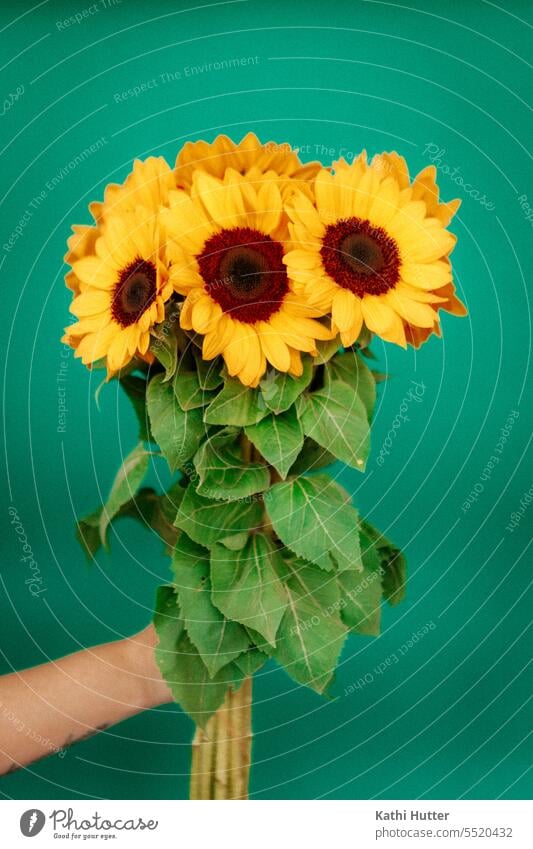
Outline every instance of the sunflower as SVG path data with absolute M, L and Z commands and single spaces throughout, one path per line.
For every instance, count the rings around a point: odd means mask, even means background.
M 64 341 L 76 350 L 76 354 L 87 366 L 105 357 L 109 377 L 124 367 L 135 355 L 147 355 L 151 327 L 164 319 L 164 305 L 172 293 L 164 249 L 161 245 L 158 221 L 150 210 L 140 206 L 135 209 L 107 215 L 95 241 L 84 230 L 81 235 L 85 248 L 89 249 L 82 258 L 73 259 L 72 273 L 79 284 L 79 291 L 69 310 L 78 318 L 78 322 L 65 328 Z
M 131 173 L 127 177 L 123 184 L 109 184 L 105 189 L 103 202 L 93 202 L 88 206 L 96 223 L 105 219 L 106 215 L 111 213 L 118 214 L 125 212 L 132 212 L 139 206 L 152 210 L 154 214 L 158 212 L 160 206 L 168 203 L 168 192 L 174 188 L 174 175 L 166 160 L 162 157 L 150 157 L 143 161 L 135 159 Z
M 63 260 L 72 267 L 79 259 L 94 253 L 96 241 L 101 236 L 101 228 L 106 216 L 123 212 L 131 212 L 140 206 L 152 211 L 154 215 L 158 215 L 160 206 L 168 203 L 168 193 L 174 184 L 173 173 L 163 157 L 151 157 L 144 161 L 136 160 L 130 173 L 123 184 L 110 184 L 106 187 L 103 202 L 92 202 L 89 207 L 96 225 L 72 225 L 73 234 L 67 240 L 67 251 Z M 71 269 L 65 277 L 66 286 L 77 295 L 82 291 L 84 285 Z
M 191 191 L 194 173 L 198 168 L 219 179 L 223 179 L 227 169 L 232 169 L 245 176 L 257 184 L 270 172 L 274 172 L 279 178 L 279 184 L 282 195 L 285 200 L 297 187 L 312 198 L 310 184 L 322 167 L 318 161 L 302 164 L 298 156 L 298 152 L 287 143 L 279 143 L 273 142 L 261 143 L 255 134 L 250 132 L 237 144 L 225 135 L 219 135 L 211 144 L 205 141 L 187 142 L 178 155 L 175 166 L 175 179 L 177 188 Z
M 287 204 L 293 248 L 285 257 L 289 274 L 295 281 L 295 288 L 313 307 L 332 314 L 332 331 L 339 331 L 343 345 L 350 345 L 357 339 L 364 325 L 384 339 L 405 347 L 408 342 L 417 345 L 433 332 L 439 332 L 439 308 L 464 315 L 464 307 L 456 297 L 448 258 L 456 239 L 446 228 L 460 201 L 439 204 L 434 169 L 425 169 L 411 184 L 405 160 L 396 153 L 380 155 L 368 164 L 365 152 L 350 165 L 343 160 L 334 163 L 334 173 L 322 169 L 314 181 L 315 205 L 304 194 L 296 194 Z
M 274 172 L 267 172 L 258 184 L 230 168 L 226 170 L 222 180 L 198 170 L 194 173 L 191 193 L 176 191 L 170 195 L 170 208 L 161 213 L 169 239 L 173 262 L 169 276 L 176 291 L 185 296 L 180 315 L 181 327 L 203 335 L 203 356 L 208 361 L 222 354 L 230 375 L 238 377 L 244 385 L 257 386 L 269 363 L 277 370 L 297 375 L 302 373 L 301 352 L 317 353 L 316 340 L 332 338 L 330 331 L 314 319 L 321 314 L 305 302 L 305 298 L 295 295 L 283 260 L 288 233 L 287 220 L 282 204 L 280 177 Z

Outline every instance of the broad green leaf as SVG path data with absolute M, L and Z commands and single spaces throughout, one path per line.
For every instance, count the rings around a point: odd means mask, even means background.
M 396 549 L 392 549 L 388 556 L 382 556 L 381 564 L 383 572 L 382 579 L 383 596 L 388 603 L 392 606 L 399 604 L 405 597 L 406 592 L 407 572 L 407 565 L 406 560 L 402 552 Z
M 317 344 L 318 355 L 314 359 L 314 364 L 325 364 L 339 351 L 340 345 L 339 338 L 337 337 L 333 339 L 324 341 L 318 341 Z
M 213 590 L 212 595 L 213 602 L 228 618 L 254 629 L 272 645 L 276 645 L 276 633 L 287 602 L 283 591 L 283 587 L 277 575 L 276 565 L 282 558 L 270 540 L 262 534 L 252 535 L 242 550 L 234 552 L 221 545 L 214 545 L 211 555 L 211 578 Z
M 167 492 L 157 497 L 157 506 L 153 513 L 151 523 L 154 530 L 171 550 L 176 542 L 179 533 L 174 523 L 181 501 L 185 492 L 184 488 L 179 481 L 173 485 Z
M 301 478 L 275 484 L 269 491 L 265 506 L 276 533 L 282 542 L 297 555 L 311 561 L 327 571 L 335 569 L 339 571 L 355 569 L 361 571 L 362 567 L 358 528 L 358 513 L 350 503 L 348 494 L 325 474 L 309 478 Z
M 290 475 L 301 475 L 313 470 L 322 468 L 336 462 L 336 458 L 331 453 L 308 437 L 304 439 L 303 447 L 296 460 L 289 470 Z
M 220 540 L 220 543 L 229 549 L 234 550 L 238 550 L 242 549 L 245 545 L 249 535 L 247 531 L 230 536 L 226 537 Z
M 257 500 L 228 502 L 224 501 L 213 501 L 203 497 L 196 492 L 194 485 L 190 484 L 181 503 L 175 522 L 176 526 L 187 533 L 194 541 L 208 547 L 226 538 L 252 530 L 260 525 L 262 516 L 262 505 Z
M 268 655 L 257 649 L 252 647 L 242 654 L 234 661 L 245 677 L 250 677 L 263 666 L 268 659 Z
M 248 635 L 243 626 L 234 621 L 229 621 L 211 602 L 211 588 L 209 550 L 195 543 L 182 532 L 173 553 L 172 566 L 181 614 L 189 637 L 201 656 L 212 678 L 223 667 L 243 653 L 247 651 L 250 643 Z
M 195 358 L 199 385 L 205 390 L 213 390 L 219 387 L 223 382 L 223 377 L 221 373 L 222 365 L 220 356 L 210 361 L 203 360 L 200 352 L 195 352 Z
M 311 358 L 303 356 L 302 360 L 303 364 L 303 374 L 299 377 L 293 377 L 287 373 L 281 373 L 274 370 L 270 370 L 260 384 L 262 398 L 268 409 L 277 414 L 289 409 L 298 397 L 311 382 L 313 375 L 313 367 Z
M 160 497 L 160 510 L 166 522 L 175 527 L 174 522 L 185 493 L 186 488 L 181 480 L 173 484 L 165 494 Z
M 197 372 L 182 371 L 178 369 L 174 377 L 173 384 L 174 390 L 179 404 L 182 410 L 187 411 L 206 406 L 212 401 L 215 394 L 214 392 L 203 389 L 200 385 Z
M 209 424 L 243 426 L 255 424 L 268 414 L 269 410 L 258 390 L 245 386 L 236 378 L 227 377 L 222 389 L 206 409 L 204 414 L 205 422 Z
M 148 383 L 147 396 L 147 404 L 151 425 L 152 432 L 172 471 L 184 466 L 196 451 L 205 433 L 201 410 L 182 411 L 178 403 L 171 384 L 164 382 L 163 375 L 157 375 Z
M 381 582 L 381 569 L 380 560 L 374 547 L 365 536 L 361 534 L 361 546 L 362 550 L 363 572 L 347 571 L 339 574 L 337 578 L 339 584 L 341 599 L 341 618 L 350 630 L 360 634 L 376 636 L 380 633 L 382 591 Z
M 167 381 L 173 377 L 176 371 L 178 360 L 178 349 L 176 337 L 171 328 L 169 329 L 164 322 L 157 331 L 157 336 L 155 335 L 156 329 L 152 330 L 152 336 L 149 349 L 159 362 L 165 368 L 165 375 L 163 379 Z
M 76 524 L 76 538 L 83 549 L 89 562 L 93 560 L 96 553 L 99 549 L 101 545 L 101 541 L 99 528 L 102 509 L 100 506 L 97 510 L 78 520 Z
M 235 428 L 226 428 L 209 437 L 201 446 L 195 455 L 193 461 L 198 476 L 197 491 L 200 495 L 216 500 L 233 500 L 245 498 L 267 489 L 270 483 L 270 472 L 263 462 L 245 462 L 239 443 L 239 430 Z
M 407 577 L 407 563 L 405 557 L 401 551 L 378 530 L 367 521 L 363 521 L 361 527 L 362 531 L 374 546 L 381 562 L 383 598 L 392 606 L 399 604 L 405 598 Z
M 371 418 L 374 409 L 376 397 L 376 382 L 372 373 L 357 353 L 353 350 L 349 350 L 337 355 L 331 359 L 325 370 L 326 380 L 326 386 L 329 387 L 332 381 L 338 380 L 342 381 L 354 389 L 364 405 L 369 419 Z
M 242 679 L 242 672 L 233 664 L 228 664 L 211 678 L 207 669 L 200 656 L 187 634 L 172 587 L 164 586 L 158 588 L 154 618 L 154 625 L 159 641 L 155 653 L 158 666 L 175 699 L 200 727 L 204 727 L 210 717 L 221 705 L 230 686 L 237 687 Z
M 164 510 L 168 495 L 159 495 L 151 488 L 144 487 L 140 489 L 134 496 L 122 505 L 112 520 L 113 524 L 119 519 L 127 517 L 136 519 L 148 527 L 152 527 L 171 548 L 176 543 L 177 529 L 167 521 Z M 94 512 L 78 521 L 76 535 L 84 550 L 91 561 L 102 544 L 100 533 L 100 524 L 104 508 L 100 507 Z M 171 519 L 173 520 L 177 511 L 177 506 Z
M 107 546 L 106 535 L 108 526 L 124 504 L 133 498 L 139 487 L 147 471 L 150 453 L 146 451 L 141 442 L 136 447 L 125 459 L 115 478 L 110 494 L 102 509 L 99 522 L 100 539 L 103 545 Z
M 329 385 L 300 399 L 299 414 L 305 435 L 309 437 L 336 456 L 340 460 L 360 471 L 364 470 L 370 447 L 370 434 L 366 410 L 361 400 L 351 387 L 342 381 L 332 380 Z
M 294 407 L 278 415 L 270 414 L 257 424 L 245 428 L 246 435 L 253 444 L 267 461 L 271 465 L 277 470 L 282 479 L 286 478 L 289 469 L 296 459 L 303 445 L 303 431 Z
M 153 440 L 150 429 L 146 406 L 146 393 L 147 383 L 145 379 L 129 374 L 120 378 L 120 383 L 131 402 L 136 414 L 139 425 L 139 441 L 148 441 Z
M 284 564 L 284 585 L 288 602 L 287 608 L 279 629 L 275 657 L 293 679 L 322 693 L 332 679 L 347 631 L 340 618 L 339 612 L 340 602 L 339 592 L 335 578 L 300 559 L 291 559 Z

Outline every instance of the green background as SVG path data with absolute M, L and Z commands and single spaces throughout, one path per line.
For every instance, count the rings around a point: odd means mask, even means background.
M 349 638 L 338 673 L 337 699 L 329 702 L 293 684 L 280 669 L 267 665 L 255 682 L 253 798 L 525 798 L 528 794 L 528 750 L 527 547 L 533 509 L 526 510 L 513 533 L 505 528 L 531 485 L 525 462 L 528 436 L 526 380 L 530 346 L 528 282 L 531 225 L 518 198 L 527 193 L 530 172 L 526 45 L 532 9 L 528 2 L 354 2 L 234 2 L 207 4 L 108 2 L 68 29 L 60 21 L 90 5 L 46 0 L 38 5 L 2 3 L 0 37 L 3 47 L 2 98 L 22 84 L 25 92 L 2 116 L 2 246 L 28 208 L 32 214 L 12 250 L 0 249 L 5 369 L 4 405 L 8 470 L 2 539 L 1 670 L 20 669 L 83 647 L 134 633 L 148 622 L 155 588 L 170 576 L 158 539 L 127 519 L 112 533 L 112 553 L 88 568 L 73 535 L 74 517 L 95 507 L 136 439 L 134 415 L 113 384 L 101 393 L 99 411 L 93 397 L 102 374 L 89 374 L 58 342 L 69 313 L 62 258 L 71 223 L 88 221 L 87 202 L 100 197 L 107 182 L 124 179 L 134 158 L 163 153 L 171 163 L 183 141 L 226 132 L 238 139 L 251 128 L 265 140 L 288 141 L 327 163 L 343 152 L 397 150 L 407 157 L 412 173 L 429 164 L 427 145 L 439 150 L 442 197 L 464 199 L 453 226 L 460 240 L 453 256 L 458 287 L 470 311 L 466 320 L 444 316 L 444 341 L 433 338 L 419 353 L 373 343 L 381 368 L 392 376 L 382 387 L 373 429 L 373 455 L 365 476 L 338 468 L 340 481 L 350 489 L 359 508 L 406 550 L 410 566 L 408 600 L 400 608 L 386 610 L 381 638 Z M 192 723 L 175 704 L 137 717 L 5 779 L 0 784 L 3 796 L 19 798 L 185 798 Z M 32 598 L 6 507 L 15 505 L 41 570 L 47 592 Z M 375 461 L 414 379 L 424 385 L 421 403 L 411 402 L 382 467 Z M 249 65 L 188 75 L 185 68 L 251 56 Z M 65 433 L 58 433 L 58 373 L 64 363 L 67 410 Z M 494 470 L 484 473 L 512 410 L 519 412 Z M 155 78 L 159 82 L 140 95 L 118 102 L 114 96 Z M 67 163 L 103 136 L 100 149 L 71 171 Z M 395 663 L 406 640 L 429 623 L 435 626 Z M 461 508 L 475 486 L 484 488 L 467 512 Z M 151 470 L 152 482 L 168 482 L 163 466 Z M 63 169 L 69 172 L 50 189 L 46 184 Z M 454 184 L 460 174 L 470 189 Z

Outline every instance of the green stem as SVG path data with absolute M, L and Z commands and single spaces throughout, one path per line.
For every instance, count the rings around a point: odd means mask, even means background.
M 192 746 L 192 755 L 190 793 L 190 799 L 247 799 L 251 753 L 251 725 L 252 679 L 248 677 L 237 691 L 229 690 L 222 706 L 210 719 L 204 730 L 197 727 Z

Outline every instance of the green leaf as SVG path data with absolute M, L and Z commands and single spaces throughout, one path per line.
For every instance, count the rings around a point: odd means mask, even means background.
M 148 441 L 153 440 L 150 430 L 146 406 L 146 393 L 147 383 L 145 379 L 129 374 L 120 378 L 120 383 L 131 402 L 136 414 L 139 425 L 139 433 L 138 437 L 140 441 Z
M 383 557 L 381 562 L 383 573 L 382 581 L 383 595 L 385 599 L 391 606 L 395 606 L 405 599 L 407 576 L 407 563 L 405 557 L 401 551 L 394 549 L 388 555 Z
M 184 466 L 196 451 L 205 433 L 201 410 L 182 411 L 178 403 L 171 384 L 165 383 L 162 375 L 157 375 L 148 383 L 147 396 L 147 404 L 151 425 L 152 432 L 172 471 Z
M 262 505 L 257 501 L 213 501 L 203 497 L 196 492 L 194 485 L 190 484 L 181 503 L 175 522 L 176 526 L 187 533 L 194 541 L 209 547 L 225 538 L 249 531 L 260 525 L 262 516 Z
M 157 494 L 153 488 L 143 487 L 130 499 L 123 504 L 112 519 L 113 524 L 119 519 L 128 517 L 135 519 L 154 530 L 170 549 L 174 547 L 179 532 L 173 524 L 178 509 L 180 496 L 182 497 L 184 490 L 179 484 L 175 484 L 168 492 L 162 495 Z M 100 532 L 100 523 L 104 508 L 100 507 L 95 511 L 77 522 L 76 536 L 91 562 L 102 543 Z
M 197 372 L 182 371 L 178 369 L 174 377 L 173 385 L 177 400 L 182 410 L 187 411 L 206 406 L 212 401 L 215 393 L 204 389 L 200 385 Z
M 123 505 L 131 499 L 137 491 L 147 471 L 150 453 L 146 451 L 140 442 L 135 448 L 125 459 L 115 478 L 108 500 L 104 505 L 100 516 L 99 525 L 100 538 L 103 545 L 107 546 L 106 534 L 108 526 Z
M 350 503 L 348 494 L 325 474 L 309 478 L 301 478 L 276 484 L 270 490 L 264 504 L 276 533 L 283 543 L 297 555 L 311 561 L 327 571 L 335 570 L 362 570 L 358 528 L 358 513 Z
M 245 428 L 245 433 L 248 438 L 267 461 L 271 465 L 276 469 L 281 477 L 285 479 L 290 468 L 296 459 L 303 445 L 303 431 L 294 407 L 278 415 L 270 414 L 257 424 Z
M 76 524 L 76 538 L 83 549 L 89 562 L 93 560 L 96 553 L 99 549 L 101 545 L 101 541 L 99 528 L 102 509 L 100 506 L 97 510 L 78 520 Z
M 151 523 L 154 530 L 165 543 L 169 549 L 172 549 L 176 542 L 178 535 L 178 531 L 174 523 L 180 504 L 185 492 L 184 486 L 179 482 L 174 484 L 167 492 L 162 495 L 157 497 L 157 505 L 152 516 Z
M 245 463 L 239 443 L 239 430 L 235 428 L 225 428 L 210 437 L 204 442 L 195 455 L 193 461 L 199 480 L 196 488 L 199 494 L 212 499 L 234 500 L 249 497 L 268 488 L 270 481 L 270 472 L 263 462 L 253 462 Z
M 213 602 L 228 618 L 254 629 L 272 645 L 276 645 L 276 633 L 287 603 L 282 585 L 277 575 L 276 564 L 281 560 L 281 556 L 269 539 L 263 534 L 252 535 L 242 550 L 233 552 L 221 545 L 214 545 L 211 555 L 211 577 L 213 590 L 212 595 Z
M 340 602 L 339 592 L 335 579 L 300 558 L 284 562 L 284 583 L 288 605 L 279 629 L 275 657 L 293 679 L 322 693 L 332 679 L 347 631 L 340 618 L 339 612 Z
M 326 364 L 339 350 L 340 344 L 337 336 L 333 339 L 324 341 L 318 341 L 317 344 L 318 354 L 314 359 L 315 364 Z
M 223 382 L 223 377 L 221 373 L 222 364 L 219 356 L 213 360 L 207 361 L 203 359 L 200 352 L 195 352 L 195 358 L 199 385 L 204 390 L 213 390 L 219 387 Z
M 362 531 L 374 546 L 377 552 L 381 564 L 383 597 L 392 606 L 396 606 L 405 598 L 407 577 L 407 563 L 405 557 L 401 551 L 378 530 L 367 521 L 363 521 L 361 527 Z
M 321 446 L 327 449 L 340 460 L 360 471 L 364 470 L 370 447 L 370 431 L 365 407 L 352 388 L 342 381 L 332 380 L 329 385 L 300 399 L 299 416 L 306 436 L 310 437 Z
M 336 462 L 336 458 L 329 452 L 307 436 L 304 440 L 303 447 L 299 455 L 289 471 L 290 475 L 301 475 L 313 470 L 322 468 Z
M 238 657 L 235 661 L 235 663 L 245 677 L 250 677 L 263 666 L 268 659 L 268 655 L 254 647 L 252 647 Z
M 254 424 L 261 420 L 264 416 L 268 414 L 269 410 L 258 390 L 245 386 L 236 378 L 227 377 L 223 388 L 206 409 L 204 417 L 207 424 L 242 426 Z
M 245 545 L 249 536 L 248 532 L 244 532 L 226 537 L 220 540 L 220 543 L 229 549 L 236 551 L 242 549 Z
M 365 406 L 367 417 L 371 418 L 374 409 L 376 398 L 376 382 L 372 373 L 357 353 L 353 350 L 349 350 L 332 358 L 325 370 L 327 387 L 331 386 L 331 382 L 337 380 L 342 381 L 355 391 Z
M 251 627 L 245 627 L 252 645 L 269 658 L 273 656 L 275 651 L 275 647 L 268 643 L 262 635 Z
M 155 654 L 162 675 L 171 690 L 174 698 L 200 727 L 204 727 L 212 714 L 222 705 L 229 686 L 238 686 L 242 678 L 242 672 L 233 664 L 228 664 L 211 678 L 206 667 L 187 634 L 172 587 L 163 586 L 158 588 L 154 618 L 154 625 L 159 641 Z
M 312 360 L 308 357 L 303 357 L 303 374 L 299 377 L 293 377 L 287 373 L 281 373 L 274 370 L 270 370 L 260 384 L 262 398 L 268 409 L 276 414 L 286 411 L 291 407 L 298 397 L 311 382 L 313 375 L 313 367 Z
M 363 572 L 344 572 L 339 574 L 337 579 L 339 584 L 341 597 L 341 619 L 351 630 L 359 634 L 377 636 L 380 632 L 382 587 L 381 582 L 381 564 L 376 550 L 367 538 L 361 533 L 361 540 L 363 568 Z
M 165 322 L 157 328 L 157 336 L 155 327 L 152 331 L 152 336 L 149 349 L 166 371 L 163 380 L 168 381 L 173 377 L 176 371 L 178 360 L 178 350 L 177 339 L 172 329 Z
M 189 637 L 201 656 L 212 678 L 221 669 L 248 649 L 250 642 L 246 629 L 234 621 L 229 621 L 211 602 L 211 588 L 209 551 L 193 542 L 185 534 L 181 534 L 173 553 L 172 565 L 181 613 Z

